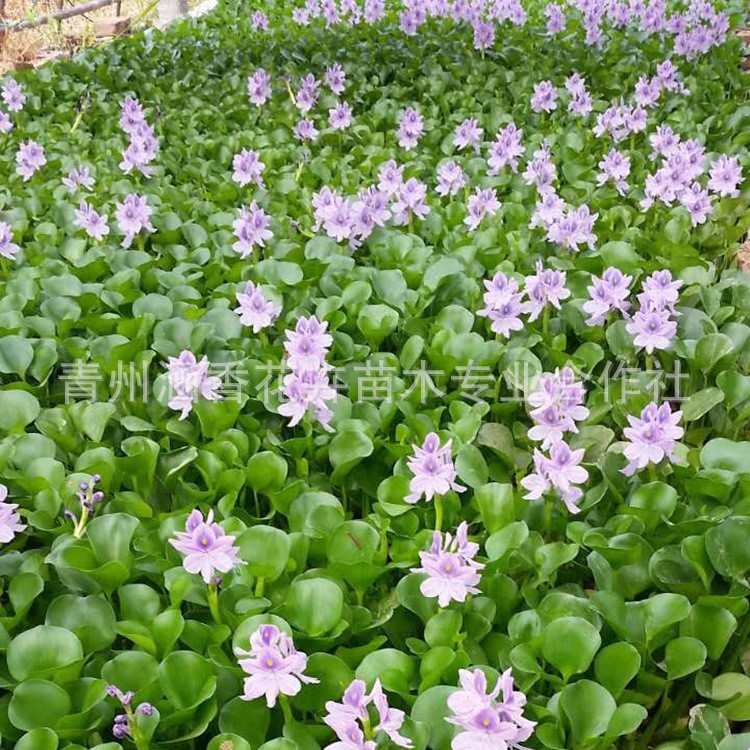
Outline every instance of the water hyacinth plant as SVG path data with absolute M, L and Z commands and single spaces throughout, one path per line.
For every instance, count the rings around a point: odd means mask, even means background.
M 212 13 L 0 79 L 0 651 L 2 747 L 30 750 L 747 750 L 750 745 L 750 283 L 739 248 L 750 230 L 750 116 L 739 29 L 748 10 L 735 0 L 297 0 L 245 3 L 221 0 Z

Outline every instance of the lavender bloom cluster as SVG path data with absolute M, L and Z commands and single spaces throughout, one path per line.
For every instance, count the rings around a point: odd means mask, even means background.
M 413 504 L 419 501 L 424 496 L 426 502 L 431 501 L 435 495 L 443 495 L 450 491 L 463 492 L 466 488 L 456 482 L 457 475 L 451 455 L 451 440 L 441 447 L 437 433 L 429 433 L 426 437 L 422 446 L 413 445 L 414 454 L 407 462 L 409 468 L 413 475 L 409 485 L 409 494 L 404 498 L 405 502 Z
M 154 127 L 148 123 L 143 109 L 140 103 L 134 97 L 127 97 L 122 102 L 121 109 L 120 126 L 129 139 L 129 143 L 123 152 L 120 168 L 125 174 L 129 174 L 134 170 L 138 171 L 144 176 L 149 178 L 154 173 L 149 165 L 157 156 L 159 149 L 159 145 L 155 135 Z
M 210 363 L 205 355 L 198 361 L 193 353 L 184 349 L 178 357 L 168 357 L 167 376 L 172 395 L 169 401 L 169 407 L 181 413 L 179 418 L 185 420 L 200 396 L 210 401 L 221 399 L 218 390 L 222 382 L 218 377 L 209 375 Z

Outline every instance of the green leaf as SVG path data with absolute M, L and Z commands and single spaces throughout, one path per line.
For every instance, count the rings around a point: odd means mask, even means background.
M 728 518 L 707 531 L 705 537 L 706 551 L 713 566 L 720 575 L 731 578 L 741 578 L 750 568 L 750 546 L 747 542 L 750 534 L 750 517 L 737 517 Z
M 669 680 L 674 680 L 678 679 L 701 669 L 705 663 L 707 655 L 706 647 L 701 641 L 691 637 L 679 637 L 667 643 L 665 654 L 665 663 Z
M 265 451 L 254 454 L 248 461 L 246 474 L 248 485 L 256 492 L 266 495 L 282 488 L 287 477 L 288 469 L 287 462 L 280 456 L 270 451 Z
M 285 605 L 285 610 L 288 615 L 289 620 L 296 628 L 313 637 L 321 636 L 330 631 L 337 625 L 341 618 L 343 611 L 343 594 L 340 587 L 335 583 L 325 578 L 311 578 L 307 579 L 297 579 L 292 583 Z
M 12 335 L 0 337 L 0 373 L 11 374 L 15 374 L 23 378 L 33 359 L 34 355 L 34 350 L 31 344 L 25 339 L 19 336 Z
M 587 670 L 601 644 L 601 638 L 597 629 L 586 620 L 578 617 L 562 617 L 548 624 L 544 631 L 542 654 L 545 660 L 557 669 L 566 681 L 573 675 Z
M 166 697 L 175 708 L 179 710 L 192 709 L 212 696 L 216 688 L 216 679 L 213 666 L 210 662 L 199 654 L 188 651 L 175 651 L 167 656 L 159 667 L 159 681 Z
M 623 690 L 638 673 L 641 666 L 641 658 L 637 649 L 629 643 L 623 642 L 617 642 L 607 646 L 598 653 L 595 660 L 594 668 L 597 680 L 615 697 L 619 697 Z
M 711 387 L 696 392 L 692 394 L 682 403 L 681 408 L 684 422 L 694 421 L 702 417 L 711 409 L 724 401 L 724 394 L 719 388 Z
M 83 659 L 83 649 L 80 641 L 74 634 L 64 628 L 48 625 L 39 625 L 17 635 L 8 646 L 7 657 L 8 668 L 13 678 L 20 682 L 30 678 L 41 678 L 54 677 L 62 673 L 65 668 L 74 666 Z
M 442 685 L 429 688 L 418 696 L 412 708 L 411 716 L 414 721 L 423 723 L 428 729 L 429 733 L 428 746 L 434 750 L 450 750 L 451 743 L 456 728 L 445 719 L 453 714 L 447 706 L 448 697 L 458 688 Z
M 30 393 L 20 390 L 2 390 L 0 394 L 0 429 L 12 432 L 20 432 L 40 414 L 41 408 L 37 399 Z
M 573 741 L 573 748 L 582 747 L 587 741 L 605 734 L 615 713 L 617 706 L 613 697 L 604 687 L 592 681 L 584 679 L 578 681 L 563 688 L 560 698 L 560 707 L 570 727 Z
M 263 525 L 256 525 L 245 531 L 238 537 L 237 544 L 240 549 L 239 557 L 248 563 L 248 570 L 254 576 L 273 581 L 283 573 L 289 558 L 291 543 L 288 535 L 280 529 Z

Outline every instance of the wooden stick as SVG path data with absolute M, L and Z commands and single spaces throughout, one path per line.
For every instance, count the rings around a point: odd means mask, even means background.
M 96 10 L 117 3 L 117 0 L 93 0 L 89 2 L 42 16 L 34 20 L 21 21 L 13 23 L 0 23 L 0 34 L 4 31 L 18 31 L 35 27 L 49 23 L 51 21 L 62 20 Z

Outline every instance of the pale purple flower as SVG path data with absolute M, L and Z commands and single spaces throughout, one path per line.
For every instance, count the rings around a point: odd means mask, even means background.
M 527 167 L 523 175 L 524 182 L 528 185 L 535 185 L 537 189 L 541 192 L 550 187 L 557 177 L 556 165 L 552 162 L 551 153 L 546 139 L 534 153 L 532 159 L 527 163 Z
M 100 241 L 110 232 L 107 215 L 100 214 L 89 204 L 85 200 L 81 200 L 78 209 L 75 210 L 75 224 L 80 228 L 84 230 L 88 236 Z
M 549 3 L 545 8 L 544 12 L 547 19 L 547 34 L 554 35 L 564 30 L 566 26 L 566 18 L 561 6 L 555 3 Z
M 159 144 L 153 127 L 144 121 L 134 126 L 128 131 L 129 139 L 129 144 L 122 153 L 123 159 L 119 166 L 127 175 L 134 170 L 141 172 L 144 176 L 149 177 L 153 174 L 149 165 L 157 156 L 159 149 Z
M 540 198 L 535 205 L 535 210 L 530 219 L 529 226 L 532 229 L 538 226 L 542 226 L 545 230 L 549 230 L 553 223 L 564 219 L 566 214 L 565 203 L 558 195 L 553 187 L 549 187 L 540 191 Z
M 488 159 L 489 175 L 494 176 L 507 166 L 511 167 L 512 171 L 516 173 L 518 166 L 518 158 L 525 152 L 522 143 L 523 131 L 516 128 L 515 124 L 511 123 L 499 130 L 496 136 L 496 140 L 490 148 L 490 154 Z
M 556 109 L 558 93 L 554 85 L 548 80 L 544 80 L 534 85 L 534 92 L 531 98 L 531 105 L 532 111 L 538 113 L 542 112 L 549 113 Z
M 723 154 L 710 164 L 709 180 L 707 186 L 709 190 L 723 197 L 731 197 L 735 198 L 739 196 L 738 186 L 742 181 L 742 171 L 737 157 L 731 157 L 725 154 Z
M 600 171 L 597 177 L 597 184 L 601 186 L 608 181 L 612 181 L 615 185 L 616 190 L 620 195 L 624 195 L 628 188 L 627 179 L 630 173 L 631 166 L 629 157 L 612 148 L 598 164 Z
M 512 672 L 509 668 L 499 677 L 494 689 L 488 693 L 486 677 L 482 669 L 476 668 L 472 671 L 464 669 L 458 670 L 461 689 L 449 695 L 447 703 L 453 715 L 445 720 L 458 726 L 461 730 L 452 740 L 452 750 L 519 750 L 532 733 L 536 724 L 522 716 L 527 698 L 522 692 L 514 690 Z M 502 700 L 498 699 L 502 691 Z
M 655 272 L 645 279 L 642 285 L 642 292 L 639 296 L 639 301 L 643 304 L 651 303 L 658 306 L 665 306 L 674 312 L 674 308 L 679 296 L 679 290 L 682 286 L 684 282 L 681 280 L 674 280 L 671 273 L 668 269 L 664 269 Z
M 299 694 L 303 683 L 312 684 L 320 681 L 304 674 L 307 664 L 307 655 L 295 649 L 292 638 L 283 633 L 274 624 L 261 625 L 250 637 L 250 651 L 237 649 L 236 654 L 244 658 L 238 660 L 239 665 L 248 676 L 244 681 L 244 694 L 240 697 L 248 702 L 264 695 L 269 708 L 273 708 L 279 695 L 293 696 Z
M 325 72 L 324 79 L 325 83 L 334 94 L 339 95 L 344 92 L 346 85 L 346 75 L 342 66 L 338 62 L 327 68 Z
M 653 303 L 643 304 L 626 325 L 626 329 L 634 338 L 634 345 L 638 348 L 644 348 L 649 355 L 655 350 L 662 350 L 668 348 L 676 335 L 677 323 L 671 319 L 669 309 L 657 305 Z
M 143 230 L 151 233 L 156 231 L 150 220 L 152 210 L 146 201 L 146 197 L 132 193 L 127 195 L 122 202 L 116 204 L 115 216 L 120 230 L 124 235 L 122 246 L 126 248 L 130 247 L 135 237 Z
M 183 566 L 188 573 L 201 575 L 206 584 L 211 584 L 217 572 L 225 574 L 246 563 L 238 557 L 239 549 L 235 544 L 235 537 L 224 533 L 223 529 L 213 520 L 213 510 L 209 510 L 205 521 L 201 512 L 195 508 L 188 516 L 185 532 L 175 532 L 174 537 L 169 539 L 170 544 L 184 556 Z
M 455 131 L 453 142 L 455 147 L 460 150 L 469 147 L 474 149 L 478 149 L 483 133 L 483 129 L 479 127 L 476 119 L 472 118 L 467 118 L 458 125 Z
M 495 40 L 495 25 L 489 21 L 475 20 L 472 25 L 474 33 L 473 44 L 475 49 L 480 51 L 491 48 Z
M 266 14 L 260 10 L 255 10 L 252 15 L 251 22 L 252 29 L 258 31 L 268 31 L 269 25 L 269 20 Z
M 684 429 L 678 425 L 682 415 L 681 411 L 672 412 L 668 402 L 659 406 L 653 402 L 642 410 L 640 418 L 628 414 L 629 426 L 622 431 L 628 442 L 623 452 L 629 463 L 620 471 L 627 476 L 631 476 L 648 465 L 660 463 L 665 457 L 674 461 L 674 451 L 677 442 L 684 434 Z
M 593 231 L 594 223 L 598 217 L 597 213 L 591 213 L 589 207 L 584 204 L 577 208 L 568 211 L 561 217 L 552 220 L 547 230 L 547 239 L 572 252 L 578 252 L 581 244 L 593 249 L 595 245 L 597 238 Z
M 0 483 L 0 543 L 7 543 L 13 540 L 16 534 L 25 530 L 28 526 L 20 523 L 21 517 L 17 510 L 19 506 L 16 504 L 7 502 L 8 492 L 8 488 L 4 485 Z
M 260 68 L 247 78 L 247 92 L 251 103 L 257 106 L 263 106 L 271 95 L 270 80 L 270 76 L 264 69 Z
M 675 152 L 680 143 L 680 137 L 668 126 L 658 125 L 655 132 L 649 136 L 649 140 L 652 150 L 650 157 L 652 160 L 659 156 L 668 156 Z
M 549 457 L 542 454 L 538 449 L 534 449 L 534 472 L 521 479 L 521 485 L 528 491 L 524 498 L 528 500 L 534 500 L 551 491 L 555 490 L 571 514 L 576 514 L 581 510 L 576 506 L 583 494 L 582 490 L 577 486 L 586 482 L 588 478 L 588 471 L 579 465 L 584 455 L 584 449 L 572 450 L 567 444 L 561 440 L 551 446 Z
M 220 400 L 221 396 L 218 391 L 221 386 L 221 381 L 219 377 L 209 375 L 210 363 L 205 355 L 201 360 L 197 360 L 194 354 L 184 349 L 178 357 L 169 357 L 167 365 L 167 375 L 170 391 L 170 399 L 168 403 L 170 408 L 181 412 L 179 419 L 183 420 L 187 417 L 200 396 L 210 401 Z
M 647 108 L 655 106 L 659 99 L 662 91 L 662 87 L 657 77 L 651 78 L 641 75 L 635 85 L 634 98 L 638 105 L 642 107 Z
M 328 350 L 333 342 L 333 338 L 327 331 L 328 323 L 319 321 L 315 316 L 299 318 L 294 329 L 286 331 L 284 346 L 289 367 L 295 370 L 314 371 L 324 367 Z
M 373 728 L 373 733 L 383 732 L 399 747 L 412 748 L 411 741 L 399 733 L 406 715 L 403 711 L 390 707 L 379 679 L 375 680 L 371 693 L 367 695 L 365 682 L 357 679 L 352 681 L 344 692 L 342 702 L 327 701 L 325 705 L 328 714 L 322 718 L 336 733 L 338 741 L 327 746 L 324 750 L 375 750 L 376 742 L 372 740 L 366 740 L 358 722 L 368 727 L 372 726 L 368 706 L 374 706 L 378 719 Z
M 397 138 L 400 146 L 408 151 L 415 148 L 424 130 L 424 124 L 422 116 L 416 109 L 409 107 L 403 111 L 400 117 Z
M 454 195 L 467 184 L 467 179 L 465 173 L 457 163 L 453 161 L 449 161 L 440 165 L 437 170 L 438 185 L 436 191 L 440 196 Z
M 146 120 L 145 113 L 142 106 L 136 98 L 128 96 L 121 102 L 121 113 L 119 121 L 120 128 L 127 134 L 132 135 L 142 126 L 146 124 Z
M 451 439 L 441 448 L 438 435 L 430 432 L 426 437 L 421 447 L 414 445 L 414 455 L 406 462 L 413 475 L 409 485 L 410 493 L 405 497 L 405 501 L 412 504 L 418 502 L 423 495 L 428 503 L 436 495 L 443 495 L 452 490 L 463 492 L 466 488 L 460 485 L 455 481 L 457 476 L 451 455 Z
M 569 432 L 578 433 L 577 422 L 587 419 L 590 411 L 583 405 L 585 397 L 585 388 L 582 382 L 576 380 L 574 371 L 569 367 L 565 367 L 561 370 L 557 369 L 554 373 L 542 373 L 537 379 L 533 390 L 526 399 L 531 408 L 530 415 L 536 424 L 528 432 L 528 437 L 535 441 L 542 441 L 542 449 L 545 450 L 563 439 L 564 433 Z
M 682 191 L 678 198 L 681 205 L 689 212 L 692 226 L 694 227 L 704 223 L 712 211 L 711 199 L 707 190 L 702 188 L 697 181 L 692 183 L 690 187 Z
M 467 215 L 464 220 L 464 224 L 472 231 L 476 230 L 479 225 L 485 217 L 494 215 L 499 209 L 501 205 L 497 197 L 496 191 L 492 188 L 482 189 L 477 187 L 474 194 L 469 197 L 467 205 Z
M 292 9 L 292 20 L 296 23 L 302 26 L 308 26 L 310 22 L 310 12 L 304 7 L 300 7 Z
M 392 196 L 399 192 L 404 182 L 403 177 L 403 166 L 399 166 L 395 160 L 390 160 L 382 165 L 379 171 L 379 176 L 378 189 L 390 196 Z
M 491 280 L 485 280 L 484 284 L 487 290 L 483 296 L 486 307 L 476 313 L 481 317 L 488 317 L 491 321 L 491 330 L 509 339 L 512 331 L 523 330 L 523 325 L 520 316 L 523 311 L 522 294 L 519 290 L 517 280 L 506 277 L 502 272 L 497 272 Z
M 13 233 L 10 225 L 4 221 L 0 221 L 0 257 L 13 261 L 16 259 L 16 254 L 21 248 L 13 242 Z
M 13 79 L 8 79 L 3 84 L 0 93 L 5 104 L 10 111 L 20 111 L 26 102 L 27 98 L 20 85 Z
M 315 141 L 319 133 L 315 126 L 313 121 L 309 119 L 300 119 L 293 128 L 293 134 L 296 139 L 302 141 Z
M 477 594 L 481 591 L 476 587 L 481 579 L 480 570 L 485 566 L 473 560 L 479 548 L 475 543 L 469 542 L 467 536 L 467 522 L 462 522 L 457 529 L 455 538 L 449 533 L 442 534 L 438 531 L 434 531 L 432 544 L 428 551 L 419 552 L 421 564 L 420 568 L 413 568 L 411 572 L 428 574 L 420 586 L 421 593 L 428 598 L 437 598 L 439 607 L 447 607 L 451 601 L 464 602 L 468 594 Z
M 588 287 L 589 299 L 582 306 L 584 310 L 589 316 L 585 324 L 592 326 L 603 324 L 610 312 L 618 311 L 627 317 L 630 307 L 627 301 L 630 291 L 629 287 L 633 276 L 623 274 L 617 268 L 609 267 L 604 272 L 601 278 L 592 277 L 592 284 Z
M 565 80 L 565 87 L 571 98 L 568 104 L 568 111 L 581 117 L 588 115 L 593 110 L 593 103 L 592 98 L 587 89 L 584 79 L 576 72 L 575 72 Z
M 0 133 L 4 134 L 8 133 L 13 129 L 14 125 L 10 117 L 6 112 L 0 111 Z
M 412 214 L 420 219 L 424 219 L 430 210 L 426 202 L 427 187 L 415 178 L 409 178 L 401 187 L 398 192 L 393 208 L 393 212 L 394 222 L 399 225 L 407 224 Z
M 278 406 L 278 413 L 289 418 L 288 426 L 292 427 L 298 424 L 302 419 L 310 414 L 328 431 L 333 431 L 329 424 L 334 414 L 327 404 L 336 398 L 336 392 L 330 385 L 328 370 L 322 368 L 314 371 L 296 370 L 284 377 L 283 384 L 281 391 L 284 401 Z
M 67 187 L 71 193 L 75 193 L 80 188 L 91 189 L 95 183 L 88 167 L 83 166 L 72 170 L 62 179 L 62 183 Z
M 249 184 L 253 183 L 262 188 L 264 187 L 262 176 L 265 166 L 260 159 L 260 155 L 256 151 L 252 150 L 242 149 L 242 151 L 233 157 L 233 172 L 232 179 L 241 186 L 245 186 Z
M 270 223 L 269 215 L 253 201 L 247 210 L 243 205 L 240 210 L 240 215 L 233 223 L 234 233 L 238 241 L 231 246 L 243 259 L 251 256 L 256 245 L 265 248 L 265 241 L 273 237 L 273 232 L 269 229 Z
M 319 95 L 320 82 L 310 73 L 302 79 L 302 83 L 295 97 L 295 102 L 297 107 L 302 114 L 305 114 L 313 108 L 317 102 Z
M 529 313 L 529 322 L 536 320 L 546 305 L 550 304 L 557 309 L 561 309 L 561 301 L 570 296 L 570 291 L 566 286 L 566 272 L 549 269 L 544 269 L 541 261 L 537 261 L 535 274 L 526 277 L 525 284 L 525 290 L 528 300 L 523 304 L 524 312 Z
M 349 104 L 342 102 L 333 108 L 329 109 L 329 125 L 334 130 L 344 130 L 352 124 L 352 110 Z
M 27 182 L 47 161 L 43 147 L 33 140 L 31 140 L 21 143 L 15 157 L 17 165 L 15 172 Z
M 252 281 L 248 281 L 243 292 L 237 292 L 235 296 L 239 304 L 235 311 L 240 317 L 241 325 L 252 327 L 254 333 L 258 333 L 263 329 L 272 325 L 281 312 L 281 307 L 276 304 L 265 296 L 260 286 L 255 286 Z

